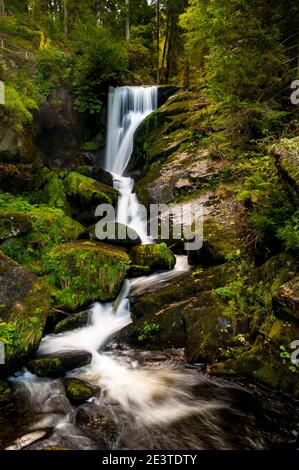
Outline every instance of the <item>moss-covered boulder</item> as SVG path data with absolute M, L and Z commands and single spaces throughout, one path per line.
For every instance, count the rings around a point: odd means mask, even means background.
M 12 398 L 13 393 L 12 388 L 9 382 L 2 380 L 0 380 L 0 407 L 4 405 L 9 402 Z
M 54 331 L 57 335 L 58 334 L 87 326 L 91 318 L 91 310 L 86 311 L 75 314 L 69 316 L 63 320 L 62 320 L 55 325 Z
M 64 376 L 66 372 L 78 368 L 82 367 L 89 364 L 92 359 L 92 354 L 88 352 L 82 351 L 72 351 L 70 352 L 64 352 L 53 355 L 38 358 L 30 361 L 27 366 L 31 372 L 39 377 L 47 377 L 56 378 Z
M 96 387 L 80 379 L 76 378 L 65 378 L 63 381 L 67 398 L 75 405 L 79 405 L 87 401 L 97 394 L 100 391 Z
M 60 177 L 56 175 L 49 180 L 43 189 L 43 195 L 42 193 L 43 202 L 48 206 L 54 208 L 61 209 L 66 215 L 71 215 L 71 210 L 69 202 L 67 200 L 64 183 Z
M 83 202 L 91 205 L 104 204 L 111 204 L 115 205 L 117 201 L 118 195 L 117 191 L 111 187 L 107 185 L 88 177 L 78 173 L 74 172 L 70 172 L 64 181 L 67 196 L 71 198 L 75 198 Z
M 292 139 L 284 138 L 280 142 L 273 147 L 272 152 L 275 158 L 277 167 L 280 173 L 281 177 L 285 182 L 297 198 L 299 197 L 299 137 L 296 137 Z
M 278 316 L 284 314 L 290 317 L 294 320 L 299 322 L 299 274 L 292 279 L 288 282 L 284 284 L 274 293 L 273 298 L 273 303 L 274 311 Z
M 113 301 L 117 296 L 120 290 L 130 264 L 129 256 L 123 249 L 97 242 L 80 242 L 61 245 L 50 252 L 48 256 L 47 269 L 50 281 L 56 288 L 56 302 L 62 307 L 73 311 L 86 306 L 95 301 L 100 301 L 104 302 Z
M 50 293 L 44 282 L 28 271 L 0 252 L 0 340 L 5 344 L 5 365 L 0 366 L 0 373 L 4 374 L 20 366 L 26 359 L 31 354 L 38 348 L 44 329 L 48 312 L 50 307 Z
M 91 226 L 88 230 L 88 236 L 90 240 L 98 240 L 110 244 L 122 247 L 129 248 L 136 246 L 141 244 L 141 240 L 139 236 L 135 230 L 123 224 L 116 222 L 111 221 L 104 224 L 95 225 Z
M 172 270 L 175 266 L 176 262 L 176 258 L 166 244 L 163 243 L 161 244 L 143 245 L 135 247 L 130 250 L 130 258 L 133 265 L 148 267 L 152 272 L 162 270 Z
M 15 212 L 19 214 L 23 214 L 24 219 L 30 220 L 31 226 L 31 230 L 27 233 L 16 238 L 9 239 L 2 243 L 1 248 L 5 254 L 24 266 L 38 273 L 43 272 L 43 263 L 50 249 L 64 242 L 76 240 L 85 230 L 81 224 L 67 216 L 62 210 L 48 207 L 43 205 L 39 206 L 32 205 L 25 199 L 20 197 L 16 198 L 6 193 L 0 193 L 0 202 L 3 208 L 0 213 Z
M 86 226 L 93 224 L 97 221 L 95 214 L 96 209 L 99 204 L 107 204 L 116 206 L 118 198 L 118 192 L 110 186 L 106 185 L 86 176 L 75 172 L 71 172 L 67 176 L 64 181 L 65 188 L 68 200 L 71 206 L 72 216 L 81 223 Z
M 21 212 L 17 212 L 3 211 L 0 208 L 0 241 L 19 236 L 27 233 L 31 230 L 32 226 L 32 221 L 30 216 Z

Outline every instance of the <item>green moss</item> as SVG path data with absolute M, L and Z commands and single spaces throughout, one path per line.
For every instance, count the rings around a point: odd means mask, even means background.
M 135 247 L 130 250 L 130 256 L 133 264 L 136 265 L 148 267 L 152 270 L 170 270 L 174 268 L 176 261 L 175 257 L 171 251 L 165 243 L 160 244 L 144 245 Z
M 9 383 L 3 380 L 0 380 L 0 406 L 10 401 L 12 397 L 13 394 L 12 389 Z
M 125 251 L 119 248 L 95 242 L 79 242 L 77 243 L 67 244 L 57 247 L 49 253 L 48 260 L 46 264 L 46 268 L 50 282 L 56 289 L 56 302 L 61 306 L 67 309 L 75 310 L 85 306 L 95 301 L 111 301 L 115 299 L 120 289 L 130 264 L 129 258 Z
M 32 224 L 31 218 L 26 214 L 20 212 L 2 211 L 0 207 L 0 240 L 4 241 L 3 240 L 25 234 L 31 230 Z
M 91 385 L 82 380 L 75 378 L 68 378 L 63 381 L 65 387 L 66 395 L 71 402 L 75 404 L 79 404 L 83 403 L 91 398 L 95 395 L 97 390 Z
M 24 197 L 16 198 L 8 194 L 0 193 L 0 203 L 3 202 L 3 207 L 7 210 L 17 210 L 24 213 L 24 216 L 30 219 L 32 226 L 30 232 L 23 236 L 5 241 L 1 247 L 2 251 L 16 261 L 34 271 L 41 272 L 43 263 L 47 257 L 48 250 L 64 242 L 76 240 L 85 230 L 80 224 L 69 217 L 60 209 L 56 209 L 41 205 L 37 206 L 31 205 Z
M 78 198 L 81 202 L 85 202 L 91 204 L 111 204 L 115 205 L 117 201 L 118 194 L 114 189 L 104 184 L 94 180 L 93 179 L 75 172 L 70 172 L 64 181 L 67 196 L 75 198 Z
M 70 215 L 71 211 L 70 210 L 70 206 L 68 202 L 66 197 L 65 190 L 63 182 L 60 178 L 56 176 L 51 179 L 46 185 L 43 190 L 43 200 L 46 205 L 52 208 L 56 208 L 62 210 L 65 214 Z

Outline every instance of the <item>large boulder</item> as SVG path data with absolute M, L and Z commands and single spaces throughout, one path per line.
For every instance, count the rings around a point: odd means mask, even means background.
M 39 377 L 49 377 L 56 378 L 64 376 L 66 372 L 78 368 L 82 367 L 89 364 L 92 359 L 92 354 L 88 352 L 82 351 L 72 351 L 68 352 L 64 352 L 55 354 L 48 356 L 37 358 L 30 361 L 27 366 L 31 372 Z
M 0 374 L 4 374 L 20 367 L 25 360 L 29 356 L 38 348 L 44 329 L 48 312 L 50 307 L 50 293 L 44 282 L 28 271 L 0 252 L 0 340 L 5 344 L 5 365 L 0 365 Z
M 48 256 L 47 271 L 52 284 L 56 287 L 56 301 L 62 308 L 73 310 L 77 310 L 90 304 L 95 301 L 107 302 L 115 300 L 120 290 L 130 264 L 130 260 L 125 250 L 115 247 L 97 242 L 82 241 L 61 245 L 51 251 Z
M 294 196 L 298 199 L 299 195 L 299 137 L 294 137 L 296 138 L 290 139 L 286 138 L 281 140 L 278 144 L 273 147 L 272 152 L 275 158 L 277 167 L 283 180 L 287 185 L 292 192 Z
M 154 272 L 164 270 L 170 270 L 174 268 L 176 263 L 176 258 L 166 244 L 162 243 L 163 244 L 159 244 L 143 245 L 137 246 L 131 249 L 129 254 L 133 265 L 139 266 L 148 267 L 150 271 Z
M 100 234 L 97 224 L 90 227 L 87 232 L 89 240 L 98 240 L 110 244 L 118 246 L 127 248 L 131 248 L 137 245 L 141 245 L 141 240 L 139 236 L 135 230 L 123 224 L 116 222 L 111 221 L 104 224 L 100 223 Z
M 0 162 L 5 163 L 28 164 L 36 166 L 39 166 L 40 163 L 38 153 L 36 147 L 34 143 L 34 136 L 30 132 L 15 130 L 12 125 L 10 128 L 0 128 Z
M 81 174 L 76 172 L 70 172 L 64 180 L 65 189 L 68 200 L 70 202 L 72 210 L 72 214 L 74 218 L 85 225 L 90 225 L 96 222 L 95 212 L 98 205 L 102 204 L 106 204 L 115 206 L 117 204 L 118 196 L 118 192 L 110 186 L 107 185 Z

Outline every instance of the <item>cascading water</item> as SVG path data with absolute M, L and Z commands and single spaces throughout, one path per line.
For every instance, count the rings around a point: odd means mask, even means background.
M 133 191 L 134 182 L 131 178 L 127 178 L 123 176 L 125 170 L 129 162 L 133 149 L 134 135 L 141 122 L 152 112 L 157 108 L 158 98 L 158 94 L 157 87 L 121 87 L 117 88 L 110 88 L 108 107 L 108 121 L 107 144 L 105 167 L 114 177 L 114 187 L 119 191 L 120 195 L 117 214 L 117 221 L 135 230 L 141 238 L 142 243 L 147 244 L 152 243 L 151 238 L 147 236 L 146 223 L 141 218 L 139 211 L 137 198 Z
M 72 407 L 65 396 L 61 380 L 39 379 L 25 370 L 11 378 L 18 401 L 28 407 L 28 412 L 21 414 L 21 428 L 25 432 L 12 443 L 8 436 L 9 449 L 19 448 L 38 449 L 53 446 L 75 449 L 258 449 L 268 447 L 267 433 L 257 430 L 256 414 L 258 407 L 253 401 L 252 394 L 243 387 L 209 379 L 184 363 L 169 361 L 157 363 L 150 353 L 134 351 L 123 345 L 105 348 L 113 336 L 131 322 L 129 296 L 130 290 L 150 287 L 169 280 L 189 269 L 185 257 L 178 257 L 174 272 L 159 274 L 126 282 L 115 304 L 97 304 L 93 306 L 90 325 L 69 332 L 45 337 L 41 342 L 39 354 L 44 355 L 65 351 L 87 350 L 92 353 L 92 361 L 90 365 L 72 372 L 67 375 L 84 379 L 98 387 L 100 391 L 89 403 L 78 408 Z M 134 133 L 143 119 L 157 107 L 157 89 L 153 87 L 123 87 L 110 90 L 106 168 L 114 177 L 114 185 L 120 194 L 117 220 L 136 230 L 144 244 L 152 242 L 147 235 L 145 222 L 139 217 L 137 197 L 133 193 L 133 179 L 122 176 L 132 153 Z M 96 413 L 98 427 L 81 425 L 77 416 Z M 168 353 L 169 358 L 178 357 L 180 352 Z

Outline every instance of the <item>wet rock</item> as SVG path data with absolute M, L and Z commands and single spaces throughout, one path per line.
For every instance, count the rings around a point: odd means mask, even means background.
M 28 233 L 31 229 L 32 225 L 32 221 L 30 217 L 26 214 L 21 212 L 16 212 L 4 211 L 0 210 L 0 241 L 10 238 L 16 237 Z
M 127 248 L 130 248 L 141 244 L 141 240 L 139 236 L 135 230 L 123 224 L 116 222 L 109 222 L 105 224 L 98 226 L 94 225 L 88 229 L 88 236 L 90 240 L 99 240 L 105 243 Z M 101 238 L 98 238 L 97 234 L 101 234 Z
M 39 431 L 35 431 L 31 433 L 25 435 L 17 439 L 14 444 L 10 446 L 5 449 L 6 450 L 12 451 L 21 450 L 29 446 L 45 437 L 47 435 L 47 431 L 43 431 L 41 430 Z
M 129 269 L 128 273 L 128 277 L 135 278 L 137 278 L 143 276 L 147 276 L 151 274 L 151 270 L 149 266 L 141 266 L 133 264 L 132 264 Z
M 31 372 L 39 377 L 51 377 L 56 378 L 61 377 L 67 372 L 74 369 L 82 367 L 89 364 L 92 359 L 91 353 L 83 351 L 73 351 L 71 352 L 59 353 L 59 354 L 42 357 L 31 360 L 28 365 L 28 368 Z
M 38 155 L 37 150 L 34 143 L 34 137 L 32 133 L 24 131 L 19 131 L 15 129 L 11 126 L 10 128 L 0 128 L 0 162 L 5 163 L 39 165 L 40 163 Z
M 289 317 L 293 318 L 295 321 L 299 321 L 299 275 L 297 275 L 287 283 L 282 285 L 274 294 L 273 299 L 273 304 L 274 312 L 278 315 L 285 314 Z
M 51 262 L 48 273 L 51 274 L 51 279 L 55 284 L 58 289 L 56 293 L 56 304 L 63 310 L 76 311 L 95 301 L 107 302 L 115 300 L 120 290 L 130 264 L 129 257 L 124 249 L 97 242 L 76 242 L 59 246 L 50 252 Z
M 33 183 L 34 179 L 32 165 L 14 164 L 0 164 L 0 184 L 1 190 L 15 194 L 20 193 L 25 191 L 29 191 L 33 189 Z
M 57 323 L 54 329 L 55 334 L 59 334 L 67 331 L 71 331 L 75 329 L 80 328 L 87 326 L 90 320 L 91 312 L 91 310 L 86 311 L 71 315 Z
M 92 403 L 83 405 L 77 410 L 76 417 L 76 422 L 80 428 L 89 436 L 99 438 L 106 444 L 115 438 L 117 433 L 117 423 L 115 419 L 112 415 L 108 408 L 102 408 Z
M 21 365 L 25 359 L 37 349 L 43 333 L 50 304 L 50 293 L 44 282 L 36 277 L 36 276 L 7 257 L 0 250 L 0 339 L 5 345 L 5 365 L 0 365 L 0 376 L 14 370 Z
M 84 381 L 76 378 L 64 378 L 63 382 L 65 389 L 67 398 L 69 399 L 72 404 L 78 405 L 83 403 L 87 401 L 98 393 L 99 389 Z
M 163 243 L 159 244 L 146 245 L 138 246 L 131 249 L 129 254 L 133 265 L 142 266 L 147 267 L 153 272 L 161 270 L 170 270 L 174 268 L 176 263 L 176 258 L 167 246 L 167 245 Z
M 0 407 L 1 407 L 11 401 L 13 393 L 10 383 L 6 381 L 2 380 L 0 380 Z

